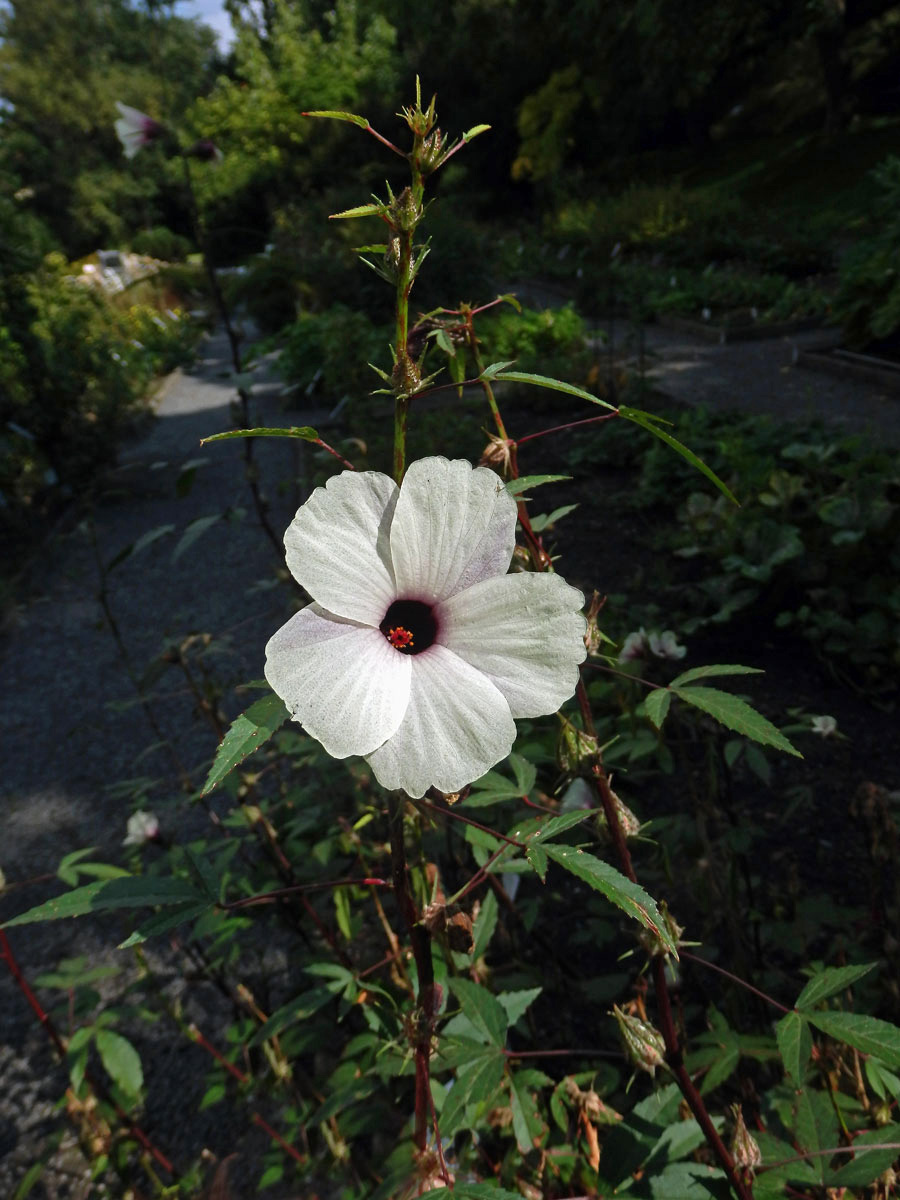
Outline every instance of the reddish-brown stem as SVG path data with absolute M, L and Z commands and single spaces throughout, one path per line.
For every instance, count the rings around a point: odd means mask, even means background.
M 469 825 L 506 843 L 522 849 L 527 849 L 525 843 L 506 836 L 491 828 L 461 814 L 450 808 L 442 808 L 423 799 L 416 802 L 418 807 L 426 809 L 437 814 Z
M 346 468 L 352 471 L 356 470 L 355 466 L 346 459 L 337 451 L 326 442 L 320 438 L 316 438 L 314 444 L 319 446 L 333 456 Z
M 532 440 L 555 433 L 582 426 L 613 419 L 619 416 L 618 410 L 590 418 L 582 419 L 541 430 L 517 439 L 517 445 L 520 446 Z
M 229 911 L 272 902 L 289 895 L 346 886 L 371 886 L 392 887 L 390 882 L 379 878 L 365 877 L 361 878 L 346 878 L 316 883 L 292 885 L 219 905 L 223 909 Z
M 5 961 L 17 985 L 49 1037 L 62 1060 L 66 1059 L 66 1046 L 49 1014 L 44 1010 L 25 977 L 14 955 L 5 931 L 0 928 L 0 957 Z M 94 1092 L 110 1104 L 129 1132 L 163 1169 L 173 1175 L 174 1169 L 170 1161 L 153 1143 L 148 1136 L 115 1101 L 110 1098 L 106 1090 L 87 1070 L 84 1077 Z
M 390 813 L 390 836 L 393 888 L 401 918 L 408 933 L 417 969 L 417 989 L 416 1006 L 418 1011 L 413 1021 L 411 1039 L 414 1053 L 415 1073 L 415 1110 L 414 1143 L 418 1154 L 425 1152 L 431 1106 L 430 1071 L 431 1046 L 436 1006 L 430 934 L 420 921 L 409 883 L 404 837 L 404 818 L 405 798 L 402 793 L 392 794 Z
M 298 1163 L 305 1165 L 306 1159 L 289 1143 L 275 1130 L 266 1122 L 258 1112 L 254 1112 L 251 1120 L 261 1128 L 288 1154 Z
M 666 963 L 664 955 L 653 955 L 651 962 L 659 1014 L 660 1028 L 666 1048 L 666 1061 L 671 1070 L 686 1101 L 704 1134 L 708 1144 L 715 1154 L 727 1176 L 732 1187 L 741 1200 L 752 1200 L 752 1188 L 741 1176 L 730 1153 L 718 1133 L 701 1096 L 684 1065 L 679 1041 L 672 1014 L 668 986 L 665 975 Z
M 239 1069 L 217 1050 L 203 1035 L 196 1025 L 191 1025 L 188 1032 L 191 1038 L 204 1049 L 231 1074 L 241 1083 L 245 1084 L 250 1082 L 250 1077 Z
M 785 1006 L 775 999 L 726 969 L 699 956 L 684 950 L 680 950 L 680 956 L 697 963 L 721 975 L 754 994 L 761 999 L 786 1014 L 795 1011 L 789 1007 Z
M 673 1018 L 666 974 L 666 957 L 660 954 L 650 958 L 659 1014 L 660 1028 L 666 1049 L 666 1061 L 707 1142 L 740 1200 L 752 1200 L 752 1188 L 737 1169 L 733 1159 L 715 1127 L 703 1100 L 684 1065 L 678 1035 Z M 637 882 L 636 876 L 606 772 L 598 756 L 592 771 L 594 782 L 621 869 L 632 882 Z M 594 736 L 595 729 L 586 690 L 581 678 L 576 692 L 586 732 Z
M 45 1029 L 61 1058 L 66 1058 L 66 1047 L 49 1015 L 43 1008 L 30 986 L 21 969 L 13 953 L 5 931 L 0 928 L 0 958 L 5 960 L 12 975 L 20 990 L 40 1023 Z
M 488 877 L 490 867 L 505 850 L 505 846 L 500 846 L 490 857 L 487 861 L 458 892 L 451 897 L 448 903 L 457 903 L 484 880 Z

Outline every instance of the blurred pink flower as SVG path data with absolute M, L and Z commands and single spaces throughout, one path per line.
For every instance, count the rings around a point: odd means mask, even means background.
M 265 676 L 298 722 L 336 758 L 364 755 L 381 785 L 419 797 L 431 786 L 448 793 L 460 790 L 508 755 L 516 735 L 514 719 L 554 713 L 574 691 L 585 655 L 583 595 L 554 574 L 507 573 L 515 543 L 516 503 L 494 471 L 435 456 L 412 463 L 400 488 L 385 474 L 344 472 L 316 490 L 299 510 L 285 536 L 288 568 L 314 599 L 269 640 Z

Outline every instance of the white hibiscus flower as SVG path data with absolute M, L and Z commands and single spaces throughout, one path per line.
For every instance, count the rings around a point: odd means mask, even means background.
M 120 115 L 114 123 L 116 133 L 122 145 L 125 156 L 130 159 L 144 146 L 160 138 L 166 131 L 164 126 L 143 112 L 117 101 L 115 103 Z
M 400 488 L 384 474 L 344 472 L 317 489 L 297 513 L 285 536 L 288 567 L 313 600 L 268 641 L 265 676 L 297 721 L 335 757 L 364 755 L 381 785 L 419 797 L 432 785 L 445 793 L 458 791 L 508 755 L 516 735 L 514 718 L 552 714 L 573 694 L 585 652 L 581 594 L 554 574 L 506 574 L 515 544 L 516 504 L 494 471 L 434 456 L 412 463 Z

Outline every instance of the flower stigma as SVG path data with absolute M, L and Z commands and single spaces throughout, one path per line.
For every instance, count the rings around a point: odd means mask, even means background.
M 418 654 L 432 646 L 437 637 L 437 623 L 432 606 L 417 600 L 397 600 L 391 604 L 379 627 L 387 640 L 395 649 L 405 654 Z

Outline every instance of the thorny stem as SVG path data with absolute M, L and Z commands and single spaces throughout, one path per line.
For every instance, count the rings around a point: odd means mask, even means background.
M 664 954 L 651 955 L 651 966 L 659 1013 L 660 1028 L 666 1049 L 666 1061 L 708 1144 L 718 1160 L 736 1194 L 742 1200 L 752 1200 L 752 1187 L 740 1174 L 731 1155 L 715 1127 L 704 1102 L 684 1064 L 681 1048 L 672 1012 L 666 972 L 666 960 Z M 621 869 L 631 882 L 636 883 L 637 879 L 606 773 L 598 753 L 592 772 L 594 782 Z M 584 682 L 580 678 L 576 693 L 586 732 L 595 737 L 595 728 Z

